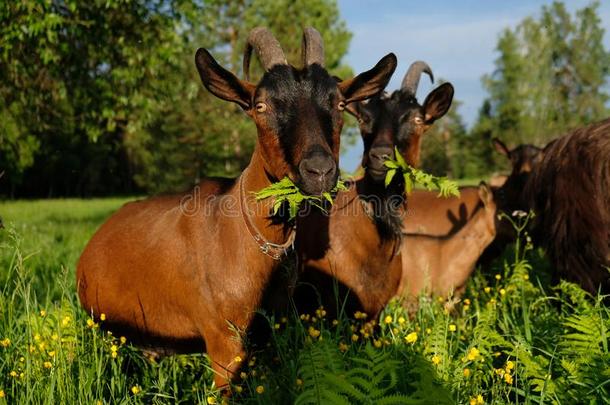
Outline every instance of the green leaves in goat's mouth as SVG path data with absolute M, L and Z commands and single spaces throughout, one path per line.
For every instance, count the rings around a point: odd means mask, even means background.
M 460 193 L 457 183 L 445 177 L 437 177 L 408 165 L 400 153 L 395 147 L 395 159 L 388 158 L 384 163 L 388 170 L 385 179 L 385 185 L 387 188 L 397 174 L 402 175 L 404 180 L 405 192 L 409 196 L 415 184 L 419 184 L 429 190 L 439 190 L 439 197 L 446 197 L 454 196 L 459 197 Z
M 306 201 L 325 212 L 327 211 L 322 205 L 325 200 L 332 205 L 333 201 L 332 194 L 347 190 L 347 188 L 342 180 L 338 180 L 337 184 L 330 192 L 326 192 L 319 196 L 304 195 L 301 191 L 288 177 L 284 177 L 283 179 L 268 186 L 254 193 L 256 200 L 262 200 L 273 197 L 274 199 L 272 214 L 276 215 L 283 204 L 287 202 L 289 209 L 289 221 L 295 218 L 302 203 Z

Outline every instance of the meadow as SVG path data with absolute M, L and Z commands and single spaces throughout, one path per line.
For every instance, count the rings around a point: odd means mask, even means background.
M 397 302 L 391 302 L 377 320 L 364 313 L 343 314 L 337 319 L 329 319 L 323 307 L 312 313 L 279 318 L 266 314 L 273 333 L 267 347 L 254 353 L 252 359 L 234 359 L 244 363 L 242 378 L 230 398 L 222 398 L 212 387 L 212 372 L 205 354 L 181 355 L 152 360 L 123 337 L 107 333 L 80 308 L 75 289 L 75 263 L 91 235 L 104 219 L 128 199 L 58 200 L 0 202 L 5 228 L 0 230 L 0 404 L 119 404 L 164 403 L 341 404 L 535 404 L 610 404 L 610 309 L 600 297 L 591 297 L 575 285 L 565 282 L 551 287 L 549 269 L 540 251 L 532 247 L 522 229 L 520 239 L 486 273 L 480 272 L 470 279 L 465 295 L 448 310 L 445 300 L 420 297 L 418 313 L 410 317 Z M 527 219 L 511 218 L 520 230 Z

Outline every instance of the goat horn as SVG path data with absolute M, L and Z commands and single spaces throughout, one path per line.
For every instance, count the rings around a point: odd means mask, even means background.
M 434 77 L 431 69 L 428 64 L 422 61 L 417 61 L 411 64 L 402 82 L 400 89 L 415 97 L 419 83 L 422 72 L 428 74 L 433 84 L 434 82 Z
M 312 27 L 306 27 L 303 32 L 302 47 L 302 61 L 303 67 L 316 63 L 324 67 L 324 51 L 322 38 L 319 32 Z
M 253 49 L 256 50 L 258 56 L 265 71 L 270 70 L 274 65 L 281 64 L 287 64 L 287 61 L 283 51 L 278 41 L 269 30 L 263 27 L 257 27 L 252 30 L 248 37 L 245 50 L 243 64 L 243 70 L 246 81 L 249 81 L 249 75 L 250 59 Z

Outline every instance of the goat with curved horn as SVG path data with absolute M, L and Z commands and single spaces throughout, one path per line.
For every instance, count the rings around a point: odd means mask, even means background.
M 324 55 L 323 40 L 319 32 L 312 27 L 306 27 L 303 32 L 302 49 L 302 59 L 303 67 L 314 64 L 319 64 L 320 66 L 324 66 Z
M 253 49 L 255 49 L 265 71 L 269 71 L 274 65 L 281 64 L 287 65 L 287 61 L 283 51 L 278 41 L 268 29 L 263 27 L 257 27 L 251 31 L 247 39 L 243 62 L 243 70 L 245 79 L 249 82 L 249 71 L 251 54 Z
M 415 97 L 419 83 L 422 72 L 428 74 L 430 78 L 432 83 L 434 83 L 434 77 L 431 69 L 428 64 L 422 61 L 416 61 L 411 64 L 408 70 L 403 79 L 401 86 L 401 90 L 410 94 Z

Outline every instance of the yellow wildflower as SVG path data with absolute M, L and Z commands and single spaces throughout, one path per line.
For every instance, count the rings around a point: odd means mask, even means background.
M 393 320 L 392 316 L 388 315 L 384 318 L 384 322 L 387 324 L 389 324 L 393 322 Z
M 274 329 L 277 330 L 281 329 L 280 328 L 280 324 L 279 323 L 275 323 L 274 325 Z
M 213 405 L 217 403 L 216 400 L 216 398 L 212 396 L 208 396 L 206 400 L 207 404 Z
M 441 357 L 439 355 L 435 354 L 434 354 L 431 359 L 433 364 L 436 365 L 438 365 L 441 361 Z
M 426 328 L 426 332 L 427 334 L 431 334 L 432 331 L 431 328 Z
M 414 343 L 417 341 L 417 337 L 418 337 L 416 332 L 410 332 L 405 338 L 406 342 L 409 343 L 413 344 Z
M 315 327 L 310 326 L 308 331 L 310 336 L 315 339 L 316 338 L 320 336 L 321 331 L 314 328 Z
M 116 358 L 118 357 L 118 353 L 116 352 L 111 352 L 111 356 L 112 358 Z
M 496 280 L 499 280 L 503 277 L 499 274 L 496 274 L 495 277 Z
M 43 364 L 44 368 L 50 369 L 52 367 L 52 363 L 49 361 L 45 361 Z
M 127 341 L 126 337 L 125 336 L 121 336 L 120 339 L 121 344 L 125 344 Z
M 398 323 L 401 325 L 405 323 L 406 322 L 405 318 L 401 316 L 401 317 L 398 318 Z
M 131 392 L 135 395 L 139 394 L 141 392 L 141 388 L 137 385 L 135 385 L 131 387 Z
M 339 321 L 335 319 L 332 321 L 332 325 L 335 326 L 337 326 L 339 322 L 337 322 Z
M 265 390 L 264 386 L 260 385 L 256 387 L 256 392 L 259 394 L 263 394 Z
M 62 320 L 61 324 L 63 325 L 61 326 L 66 326 L 70 323 L 71 319 L 71 317 L 69 316 L 65 316 Z
M 470 397 L 469 404 L 470 405 L 476 405 L 476 398 L 472 397 L 471 399 Z
M 106 319 L 106 315 L 105 313 L 101 313 L 100 318 L 101 321 L 105 321 Z
M 349 348 L 348 345 L 343 342 L 340 342 L 339 345 L 339 350 L 342 352 L 346 352 L 348 349 Z
M 464 367 L 463 372 L 464 377 L 468 378 L 469 377 L 471 373 L 470 369 L 466 368 L 465 369 Z
M 17 377 L 18 375 L 19 374 L 15 371 L 13 370 L 8 374 L 12 377 Z
M 353 334 L 351 338 L 352 341 L 354 342 L 358 341 L 359 337 L 357 334 Z
M 0 390 L 0 398 L 4 398 L 5 397 L 5 393 L 4 390 Z
M 484 404 L 484 400 L 481 394 L 478 394 L 476 398 L 477 402 L 476 400 L 477 405 L 481 405 Z
M 23 379 L 25 377 L 25 373 L 23 372 L 22 371 L 19 375 L 19 378 Z
M 0 346 L 5 347 L 6 347 L 10 346 L 11 342 L 12 341 L 8 338 L 5 338 L 0 341 Z
M 480 353 L 480 351 L 475 347 L 474 347 L 470 349 L 467 355 L 467 359 L 470 361 L 474 361 L 475 360 L 479 357 Z
M 243 387 L 238 385 L 239 386 L 235 386 L 235 391 L 238 393 L 242 393 L 243 389 Z
M 41 317 L 45 317 L 47 313 L 45 313 L 47 312 L 43 309 L 40 310 L 40 315 Z
M 240 378 L 242 379 L 246 379 L 247 378 L 247 374 L 246 373 L 242 371 L 240 374 Z
M 298 378 L 296 380 L 296 385 L 298 386 L 302 386 L 303 384 L 303 383 L 302 379 Z
M 514 363 L 510 360 L 506 362 L 506 366 L 505 367 L 507 371 L 509 371 L 513 369 L 514 369 Z
M 470 307 L 469 305 L 464 305 L 463 308 L 464 311 L 468 311 Z
M 504 379 L 507 384 L 511 385 L 513 382 L 513 378 L 511 374 L 507 372 L 507 373 L 504 374 Z
M 373 343 L 376 348 L 378 348 L 382 347 L 382 342 L 380 340 L 376 339 L 375 338 Z
M 485 293 L 490 293 L 491 289 L 490 287 L 485 287 L 484 289 Z
M 499 290 L 500 294 L 501 295 L 505 295 L 506 291 L 504 288 L 502 288 Z
M 236 363 L 240 363 L 244 360 L 240 357 L 242 356 L 237 356 L 234 358 L 234 362 Z
M 88 319 L 87 319 L 86 323 L 89 328 L 93 328 L 95 326 L 95 322 L 90 318 Z
M 529 280 L 529 274 L 528 276 L 527 274 L 523 276 L 524 280 L 527 280 L 525 281 Z
M 36 341 L 37 342 L 41 340 L 41 338 L 40 334 L 35 334 L 33 338 L 35 342 Z
M 463 301 L 465 305 L 470 305 L 471 303 L 470 299 L 469 298 L 465 298 Z
M 48 354 L 50 357 L 54 357 L 56 353 L 54 352 L 56 351 L 49 351 Z
M 454 332 L 458 329 L 457 328 L 455 324 L 450 324 L 449 326 L 449 330 L 450 332 Z

